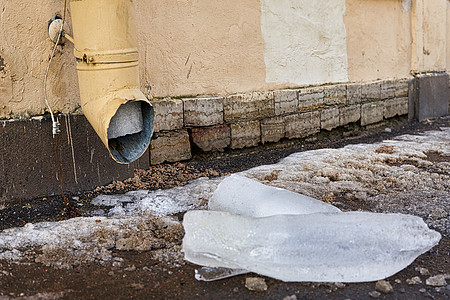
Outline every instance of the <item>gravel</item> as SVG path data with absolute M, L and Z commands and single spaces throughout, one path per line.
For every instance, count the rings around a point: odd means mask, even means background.
M 260 292 L 265 291 L 269 288 L 268 287 L 264 278 L 256 277 L 247 277 L 245 280 L 245 286 L 248 290 L 253 291 L 258 291 Z
M 433 276 L 429 278 L 426 280 L 426 284 L 430 286 L 440 287 L 448 285 L 447 284 L 446 279 L 446 275 L 442 274 L 438 274 L 440 275 Z
M 391 284 L 388 281 L 384 280 L 379 280 L 381 281 L 377 281 L 375 287 L 376 291 L 380 292 L 384 294 L 388 294 L 393 292 L 393 288 Z

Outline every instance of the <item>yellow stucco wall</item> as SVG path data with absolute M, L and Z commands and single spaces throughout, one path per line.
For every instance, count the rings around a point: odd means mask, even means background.
M 442 71 L 446 71 L 446 61 L 447 43 L 446 38 L 447 26 L 447 12 L 448 0 L 415 0 L 412 5 L 411 30 L 411 34 L 413 38 L 412 43 L 412 57 L 411 70 L 415 72 Z
M 450 0 L 447 0 L 447 17 L 446 28 L 447 32 L 446 39 L 446 66 L 447 72 L 450 72 Z
M 234 1 L 219 1 L 205 0 L 197 1 L 187 0 L 183 1 L 175 0 L 136 0 L 138 38 L 141 61 L 143 68 L 142 81 L 148 89 L 151 85 L 152 95 L 161 97 L 170 95 L 223 94 L 246 90 L 263 89 L 265 84 L 264 46 L 261 34 L 260 24 L 261 12 L 259 0 Z
M 410 23 L 411 11 L 408 7 L 403 7 L 402 1 L 397 1 L 387 0 L 383 1 L 373 0 L 346 0 L 347 4 L 345 18 L 347 33 L 347 45 L 349 61 L 349 77 L 350 81 L 356 81 L 373 80 L 379 78 L 388 78 L 403 77 L 409 74 L 410 70 L 411 54 L 411 25 Z
M 450 68 L 450 19 L 450 0 L 251 0 L 246 1 L 190 0 L 134 0 L 137 14 L 136 18 L 140 55 L 140 73 L 142 90 L 150 96 L 157 97 L 205 94 L 226 94 L 333 82 L 360 81 L 408 76 L 411 71 L 442 71 Z M 52 46 L 47 36 L 47 23 L 54 13 L 62 13 L 64 0 L 20 1 L 0 0 L 0 118 L 23 117 L 42 114 L 45 110 L 42 82 Z M 67 113 L 79 110 L 79 93 L 72 45 L 68 43 L 58 49 L 49 73 L 48 82 L 48 99 L 54 110 Z M 67 23 L 71 26 L 69 10 Z
M 35 1 L 14 1 L 0 0 L 0 56 L 3 65 L 0 69 L 0 118 L 21 116 L 26 117 L 31 114 L 39 114 L 44 112 L 43 79 L 53 43 L 48 39 L 47 23 L 54 13 L 62 12 L 62 1 L 58 4 L 51 0 Z M 49 101 L 54 109 L 60 111 L 71 112 L 79 106 L 78 87 L 77 78 L 73 56 L 73 49 L 70 45 L 59 49 L 54 58 L 48 77 L 49 84 L 47 89 Z

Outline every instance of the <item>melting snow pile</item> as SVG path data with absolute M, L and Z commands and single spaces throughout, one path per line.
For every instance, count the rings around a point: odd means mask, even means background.
M 200 178 L 193 181 L 189 184 L 185 186 L 177 187 L 167 190 L 160 190 L 152 191 L 144 190 L 127 192 L 123 195 L 100 195 L 92 201 L 93 205 L 113 207 L 109 212 L 109 216 L 119 216 L 132 215 L 138 213 L 142 213 L 158 217 L 163 216 L 172 215 L 205 206 L 220 182 L 220 179 L 214 179 Z
M 325 213 L 343 214 L 334 206 L 318 202 L 312 198 L 322 200 L 346 210 L 342 203 L 356 203 L 375 212 L 412 214 L 423 218 L 427 223 L 446 235 L 450 234 L 448 212 L 450 208 L 450 163 L 445 160 L 431 162 L 428 157 L 431 153 L 437 156 L 450 156 L 450 128 L 443 128 L 442 131 L 433 131 L 418 135 L 407 135 L 377 144 L 350 145 L 340 149 L 324 149 L 293 154 L 276 164 L 254 168 L 239 174 L 264 184 L 253 190 L 245 189 L 246 179 L 239 181 L 242 190 L 232 189 L 228 192 L 233 202 L 220 204 L 219 210 L 227 211 L 239 216 L 232 217 L 243 227 L 254 222 L 253 215 L 286 214 L 286 206 L 290 214 L 296 214 L 295 219 L 301 214 L 314 214 L 318 216 Z M 114 259 L 112 250 L 148 250 L 156 252 L 171 248 L 172 258 L 181 261 L 180 246 L 184 228 L 178 220 L 166 216 L 194 209 L 205 209 L 209 200 L 212 210 L 221 193 L 212 197 L 222 179 L 207 179 L 203 178 L 192 182 L 185 186 L 167 190 L 130 192 L 124 195 L 100 196 L 92 201 L 101 208 L 110 210 L 105 216 L 77 218 L 60 222 L 28 224 L 24 227 L 8 229 L 0 232 L 0 258 L 18 261 L 36 261 L 55 266 L 67 268 L 87 262 L 107 262 Z M 424 236 L 418 242 L 428 238 L 429 243 L 433 244 L 434 238 L 419 220 L 413 217 L 399 220 L 399 228 L 415 224 L 411 229 L 401 229 L 409 236 L 422 232 Z M 271 198 L 267 185 L 284 189 L 275 191 L 283 194 L 283 205 L 255 205 L 246 200 L 259 193 L 258 198 Z M 252 253 L 261 257 L 270 255 L 261 249 Z M 228 219 L 229 213 L 216 213 L 218 218 Z M 394 237 L 387 232 L 383 232 L 385 242 Z M 412 251 L 419 252 L 428 247 L 424 244 Z M 255 219 L 259 226 L 264 226 L 267 221 Z M 357 218 L 360 214 L 350 213 L 351 219 Z M 199 212 L 199 216 L 210 222 L 209 218 Z M 335 225 L 342 231 L 346 226 Z M 289 235 L 304 234 L 288 232 Z M 292 225 L 299 221 L 287 222 Z M 330 222 L 338 222 L 331 217 Z M 401 243 L 401 238 L 393 244 Z M 302 196 L 295 193 L 301 193 L 309 197 Z M 239 267 L 250 269 L 247 265 Z
M 18 261 L 29 259 L 51 266 L 68 269 L 86 263 L 95 262 L 104 263 L 112 259 L 111 249 L 127 251 L 131 250 L 146 251 L 163 249 L 178 244 L 182 238 L 182 229 L 180 223 L 168 217 L 158 218 L 147 216 L 148 217 L 108 218 L 102 217 L 78 218 L 57 222 L 47 222 L 35 224 L 28 223 L 24 227 L 8 229 L 0 233 L 0 258 Z
M 360 212 L 350 212 L 344 213 L 322 202 L 273 187 L 264 187 L 259 183 L 233 174 L 221 183 L 213 197 L 210 207 L 218 208 L 224 211 L 193 211 L 186 213 L 183 223 L 186 232 L 183 242 L 183 251 L 187 260 L 200 265 L 235 269 L 239 269 L 238 273 L 242 273 L 242 269 L 286 281 L 349 282 L 359 282 L 383 279 L 398 272 L 413 262 L 415 258 L 437 244 L 441 237 L 439 233 L 428 228 L 421 218 L 402 214 L 383 214 Z M 244 202 L 239 196 L 241 190 L 244 194 Z

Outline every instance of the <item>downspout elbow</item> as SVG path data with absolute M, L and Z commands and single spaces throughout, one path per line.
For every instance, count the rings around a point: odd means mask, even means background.
M 140 90 L 136 33 L 134 21 L 134 5 L 132 0 L 70 0 L 75 50 L 74 54 L 76 58 L 82 111 L 107 148 L 112 158 L 119 163 L 130 163 L 139 158 L 146 150 L 150 143 L 154 126 L 154 111 L 149 101 Z

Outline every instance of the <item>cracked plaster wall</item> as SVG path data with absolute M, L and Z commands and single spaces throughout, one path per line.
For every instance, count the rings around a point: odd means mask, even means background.
M 45 0 L 41 1 L 14 1 L 0 0 L 0 118 L 17 117 L 26 118 L 30 116 L 44 113 L 43 79 L 53 43 L 48 38 L 47 23 L 53 14 L 62 12 L 62 1 Z M 47 92 L 49 101 L 55 111 L 73 112 L 79 106 L 78 85 L 73 56 L 73 48 L 67 44 L 61 51 L 57 51 L 49 71 Z M 70 25 L 70 14 L 68 22 Z
M 422 71 L 449 69 L 450 64 L 450 43 L 445 43 L 450 37 L 450 13 L 448 0 L 384 0 L 340 0 L 334 1 L 316 0 L 254 0 L 240 1 L 188 0 L 135 0 L 140 56 L 140 70 L 142 90 L 149 96 L 157 97 L 208 94 L 223 94 L 283 88 L 343 81 L 367 81 L 383 78 L 406 77 L 415 66 Z M 40 1 L 0 1 L 0 118 L 26 117 L 45 113 L 42 83 L 52 45 L 47 36 L 47 22 L 55 12 L 62 13 L 63 1 L 46 0 Z M 79 93 L 72 44 L 67 44 L 58 50 L 49 73 L 48 98 L 54 110 L 66 113 L 79 111 Z M 422 30 L 416 21 L 424 19 Z M 424 46 L 430 54 L 422 54 Z M 69 11 L 67 23 L 71 26 Z
M 260 24 L 261 12 L 259 0 L 233 1 L 199 0 L 138 0 L 136 3 L 138 34 L 141 62 L 146 62 L 141 77 L 147 91 L 151 90 L 151 94 L 158 97 L 171 96 L 205 94 L 227 94 L 240 91 L 259 90 L 265 89 L 265 69 L 263 53 L 264 47 Z
M 385 1 L 363 0 L 346 0 L 346 7 L 345 20 L 347 32 L 347 46 L 349 61 L 349 77 L 350 81 L 362 81 L 390 77 L 394 78 L 407 76 L 410 72 L 411 50 L 411 26 L 410 22 L 411 14 L 409 7 L 405 1 Z
M 348 81 L 347 63 L 346 32 L 343 17 L 345 10 L 345 0 L 330 1 L 326 0 L 261 0 L 262 12 L 261 24 L 265 48 L 264 57 L 266 65 L 266 82 L 271 83 L 297 85 L 320 84 L 330 82 L 343 82 Z
M 415 72 L 445 71 L 447 63 L 446 58 L 448 49 L 446 36 L 447 34 L 447 18 L 448 0 L 415 0 L 412 5 L 411 29 L 412 33 L 412 58 L 411 69 Z

